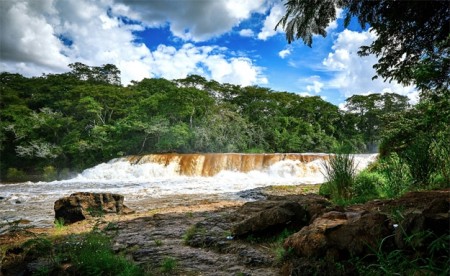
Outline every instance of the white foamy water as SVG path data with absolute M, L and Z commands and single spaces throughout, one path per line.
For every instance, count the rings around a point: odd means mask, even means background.
M 13 184 L 0 184 L 0 223 L 22 219 L 30 220 L 35 226 L 51 226 L 54 218 L 53 204 L 58 199 L 76 192 L 105 192 L 116 193 L 124 195 L 126 205 L 138 211 L 142 211 L 157 208 L 158 202 L 165 198 L 169 201 L 187 195 L 191 198 L 200 199 L 238 199 L 237 193 L 245 190 L 272 185 L 322 184 L 324 178 L 321 172 L 323 160 L 316 160 L 306 164 L 298 161 L 286 160 L 278 162 L 263 171 L 252 171 L 245 173 L 234 171 L 222 171 L 212 177 L 191 177 L 179 175 L 177 171 L 177 164 L 170 164 L 166 166 L 154 163 L 137 164 L 133 165 L 123 159 L 114 159 L 107 163 L 103 163 L 84 171 L 73 179 L 60 181 L 34 183 L 30 182 Z M 355 160 L 360 171 L 377 157 L 373 155 L 355 155 Z M 151 204 L 154 198 L 155 203 Z

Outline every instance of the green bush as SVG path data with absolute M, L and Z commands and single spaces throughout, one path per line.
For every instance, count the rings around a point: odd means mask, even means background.
M 442 187 L 448 187 L 450 184 L 450 130 L 443 131 L 438 133 L 436 139 L 432 142 L 431 147 L 431 153 L 436 163 L 436 173 L 432 177 L 436 178 L 437 175 L 441 178 L 440 183 L 443 183 Z
M 319 189 L 319 195 L 329 198 L 331 197 L 331 188 L 329 182 L 326 182 L 322 184 L 321 185 Z
M 324 171 L 325 169 L 324 176 L 328 183 L 331 194 L 332 199 L 335 200 L 349 199 L 351 195 L 351 190 L 353 185 L 356 172 L 356 168 L 354 160 L 354 157 L 348 154 L 336 154 L 327 161 L 323 163 Z
M 385 177 L 381 174 L 377 172 L 371 172 L 367 170 L 363 170 L 357 175 L 356 175 L 353 187 L 352 188 L 352 192 L 353 196 L 358 197 L 364 197 L 368 199 L 372 199 L 378 197 L 380 188 L 386 185 L 386 181 Z
M 402 159 L 409 167 L 412 180 L 417 186 L 426 187 L 431 176 L 433 172 L 437 170 L 437 165 L 436 158 L 432 154 L 432 139 L 427 135 L 423 134 L 416 136 L 414 142 L 409 145 L 403 152 L 399 153 L 399 155 Z
M 27 175 L 22 170 L 15 168 L 8 168 L 6 175 L 6 179 L 9 181 L 14 182 L 26 181 L 27 179 Z
M 72 248 L 69 254 L 76 269 L 81 275 L 140 275 L 141 272 L 138 266 L 121 256 L 115 255 L 111 248 L 111 242 L 108 236 L 93 232 L 86 235 L 85 238 L 77 242 Z
M 56 168 L 50 165 L 43 168 L 43 177 L 45 181 L 52 181 L 57 179 L 57 172 Z
M 411 189 L 413 180 L 408 164 L 403 160 L 395 153 L 391 153 L 388 157 L 383 160 L 380 165 L 380 169 L 383 174 L 386 178 L 386 180 L 382 186 L 380 192 L 385 197 L 392 198 L 400 196 L 406 192 Z

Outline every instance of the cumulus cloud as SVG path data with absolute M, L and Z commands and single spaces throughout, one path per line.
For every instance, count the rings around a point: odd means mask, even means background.
M 268 80 L 262 73 L 263 68 L 253 65 L 251 60 L 247 58 L 241 57 L 237 58 L 233 58 L 228 61 L 224 59 L 222 55 L 215 55 L 207 58 L 204 63 L 211 72 L 211 77 L 219 82 L 223 82 L 242 85 L 246 86 L 254 84 L 267 84 Z
M 309 95 L 311 95 L 311 93 L 319 94 L 322 90 L 322 89 L 325 85 L 320 76 L 316 75 L 314 75 L 306 78 L 299 78 L 297 82 L 299 87 L 305 87 L 306 91 L 301 93 L 303 93 Z
M 186 40 L 199 41 L 203 41 L 230 31 L 242 21 L 249 18 L 254 13 L 262 13 L 267 9 L 265 1 L 257 0 L 225 0 L 203 1 L 148 1 L 118 0 L 122 5 L 116 7 L 113 11 L 122 13 L 131 18 L 142 21 L 146 26 L 153 27 L 159 27 L 168 24 L 171 31 L 175 36 Z
M 358 32 L 345 30 L 339 34 L 332 47 L 332 51 L 328 55 L 322 63 L 326 71 L 330 71 L 333 75 L 332 79 L 327 82 L 327 87 L 333 88 L 339 90 L 345 97 L 349 97 L 355 94 L 375 93 L 388 92 L 392 92 L 408 96 L 412 101 L 416 101 L 417 92 L 413 86 L 404 86 L 394 81 L 390 82 L 385 82 L 380 78 L 372 80 L 372 77 L 376 75 L 373 65 L 377 62 L 377 58 L 373 55 L 365 57 L 360 57 L 357 53 L 360 46 L 370 44 L 376 37 L 376 33 L 368 31 Z
M 278 22 L 282 17 L 285 11 L 285 9 L 282 3 L 280 1 L 280 3 L 273 5 L 268 16 L 266 17 L 261 30 L 258 34 L 258 39 L 265 40 L 266 40 L 270 37 L 282 32 L 282 28 L 277 28 L 279 29 L 275 30 L 275 27 Z
M 291 54 L 291 50 L 289 49 L 286 49 L 282 50 L 277 54 L 283 59 L 287 56 Z
M 241 57 L 228 58 L 222 53 L 226 50 L 217 46 L 205 46 L 197 47 L 192 44 L 188 43 L 183 45 L 180 49 L 170 46 L 160 45 L 152 54 L 152 59 L 149 63 L 153 77 L 164 77 L 170 79 L 174 79 L 183 78 L 190 74 L 196 74 L 208 77 L 220 82 L 224 82 L 246 86 L 256 84 L 265 84 L 269 82 L 263 73 L 263 68 L 256 66 L 249 58 Z
M 69 59 L 60 52 L 64 47 L 63 43 L 54 36 L 55 28 L 42 14 L 47 12 L 50 16 L 55 13 L 48 1 L 42 1 L 42 7 L 33 2 L 19 1 L 0 1 L 0 23 L 2 27 L 0 36 L 1 42 L 1 55 L 3 66 L 8 66 L 8 61 L 20 62 L 18 66 L 23 69 L 27 68 L 26 62 L 31 60 L 38 65 L 48 67 L 54 70 L 63 70 L 67 64 Z
M 44 73 L 60 73 L 68 70 L 67 65 L 74 62 L 80 62 L 94 66 L 110 63 L 115 65 L 122 71 L 122 83 L 127 84 L 134 80 L 138 81 L 146 77 L 161 77 L 169 79 L 182 78 L 190 74 L 198 74 L 221 81 L 242 85 L 265 84 L 268 80 L 263 74 L 263 68 L 257 66 L 248 58 L 227 57 L 227 49 L 214 45 L 197 47 L 189 42 L 177 48 L 161 44 L 153 52 L 144 44 L 135 42 L 136 38 L 132 31 L 144 29 L 140 21 L 125 24 L 120 16 L 135 17 L 144 16 L 133 9 L 137 7 L 114 3 L 112 0 L 91 1 L 85 0 L 13 0 L 0 2 L 1 38 L 2 44 L 0 66 L 0 71 L 18 72 L 27 76 L 35 76 Z M 161 16 L 155 15 L 153 23 L 147 20 L 145 24 L 162 24 L 160 20 L 168 6 L 186 2 L 170 1 L 153 1 L 145 2 L 138 1 L 136 5 L 146 4 L 165 6 L 154 12 L 161 11 Z M 232 18 L 245 18 L 257 6 L 255 1 L 240 1 L 245 2 L 233 11 Z M 198 29 L 199 33 L 189 30 L 190 35 L 199 37 L 216 33 Z M 220 1 L 201 1 L 210 9 L 217 8 L 213 3 Z M 227 1 L 221 1 L 221 7 L 231 4 Z
M 254 35 L 254 34 L 253 30 L 249 29 L 243 29 L 239 31 L 239 35 L 245 37 L 253 37 Z

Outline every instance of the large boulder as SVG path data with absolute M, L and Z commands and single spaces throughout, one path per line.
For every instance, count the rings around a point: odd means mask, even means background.
M 235 225 L 232 231 L 235 236 L 243 236 L 255 233 L 260 233 L 264 231 L 279 230 L 291 225 L 298 224 L 305 225 L 309 219 L 308 214 L 302 206 L 296 202 L 284 201 L 286 202 L 280 202 L 272 207 L 261 211 Z
M 70 195 L 70 196 L 61 198 L 56 201 L 54 205 L 55 215 L 55 219 L 59 220 L 62 219 L 65 224 L 69 224 L 86 219 L 98 216 L 102 216 L 104 214 L 129 214 L 134 212 L 123 204 L 124 198 L 122 195 L 109 193 L 99 193 L 79 192 Z
M 365 211 L 355 212 L 348 212 L 330 211 L 315 219 L 313 223 L 287 238 L 283 247 L 293 249 L 298 256 L 305 257 L 326 258 L 331 260 L 335 260 L 352 255 L 356 255 L 369 253 L 371 249 L 376 249 L 382 239 L 394 231 L 390 226 L 386 215 L 376 212 L 369 212 Z
M 304 226 L 309 224 L 312 218 L 322 213 L 330 207 L 331 203 L 323 197 L 312 194 L 307 195 L 285 196 L 270 196 L 267 200 L 248 202 L 238 209 L 235 215 L 236 222 L 232 230 L 233 236 L 246 236 L 255 234 L 270 235 L 288 228 L 297 230 Z

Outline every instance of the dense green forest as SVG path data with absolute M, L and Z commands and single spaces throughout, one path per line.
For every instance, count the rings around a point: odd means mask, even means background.
M 273 91 L 267 88 L 252 86 L 246 87 L 209 81 L 195 74 L 179 80 L 145 79 L 125 87 L 120 84 L 120 72 L 116 66 L 109 64 L 97 67 L 76 63 L 70 65 L 71 69 L 69 73 L 44 75 L 40 77 L 27 78 L 18 74 L 1 73 L 1 176 L 16 176 L 22 174 L 66 174 L 71 171 L 78 171 L 116 157 L 135 154 L 173 152 L 335 152 L 339 147 L 354 152 L 375 151 L 386 126 L 385 115 L 394 116 L 400 112 L 410 112 L 410 107 L 406 97 L 391 93 L 353 96 L 346 100 L 346 112 L 318 97 L 305 97 L 292 93 Z

